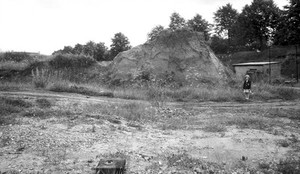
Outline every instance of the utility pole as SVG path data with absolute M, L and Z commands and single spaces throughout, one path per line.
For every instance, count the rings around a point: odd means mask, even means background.
M 296 53 L 295 57 L 296 63 L 296 78 L 298 84 L 299 81 L 299 77 L 298 66 L 297 53 L 297 44 L 296 47 Z
M 268 53 L 269 59 L 269 84 L 271 84 L 271 59 L 270 48 L 271 46 L 268 47 L 268 51 L 269 55 Z

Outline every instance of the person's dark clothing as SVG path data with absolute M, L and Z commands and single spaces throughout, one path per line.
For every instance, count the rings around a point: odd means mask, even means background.
M 243 86 L 243 89 L 251 89 L 251 81 L 250 80 L 246 81 L 245 79 Z

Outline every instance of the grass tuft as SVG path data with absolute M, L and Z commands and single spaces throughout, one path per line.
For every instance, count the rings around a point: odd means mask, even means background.
M 40 108 L 50 108 L 52 105 L 50 101 L 46 99 L 36 99 L 36 102 Z

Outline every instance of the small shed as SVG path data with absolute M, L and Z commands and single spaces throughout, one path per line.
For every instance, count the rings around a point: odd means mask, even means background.
M 279 78 L 281 74 L 281 66 L 280 62 L 250 62 L 246 63 L 243 63 L 233 64 L 234 69 L 237 76 L 239 77 L 243 77 L 246 75 L 244 74 L 249 74 L 253 80 L 260 80 L 266 78 L 268 78 L 270 74 L 271 76 L 271 78 L 274 79 Z

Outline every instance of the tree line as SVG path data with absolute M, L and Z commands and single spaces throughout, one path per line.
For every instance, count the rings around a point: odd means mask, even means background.
M 221 7 L 214 13 L 215 29 L 215 35 L 211 39 L 211 48 L 217 53 L 227 53 L 245 50 L 262 50 L 272 45 L 292 45 L 300 43 L 300 0 L 290 0 L 288 5 L 282 10 L 277 7 L 273 0 L 253 0 L 251 4 L 244 7 L 241 13 L 238 13 L 236 9 L 233 9 L 231 3 Z
M 70 46 L 64 46 L 64 48 L 53 52 L 52 55 L 61 54 L 66 54 L 83 55 L 93 57 L 95 60 L 100 61 L 107 61 L 111 60 L 119 53 L 123 51 L 125 51 L 131 48 L 131 46 L 129 40 L 123 33 L 119 32 L 120 33 L 116 33 L 112 39 L 112 44 L 110 45 L 110 49 L 107 48 L 103 42 L 96 43 L 92 41 L 89 41 L 85 44 L 84 45 L 77 43 L 74 47 Z
M 203 18 L 200 14 L 196 14 L 192 19 L 187 20 L 180 16 L 180 14 L 176 12 L 172 13 L 170 17 L 170 23 L 167 29 L 173 31 L 180 29 L 187 29 L 203 33 L 205 38 L 216 53 L 223 54 L 240 51 L 251 50 L 262 50 L 271 45 L 285 45 L 300 44 L 300 0 L 289 0 L 289 4 L 282 10 L 277 7 L 273 0 L 253 0 L 251 4 L 244 6 L 240 14 L 230 3 L 229 3 L 219 8 L 214 14 L 214 24 L 211 24 Z M 112 40 L 112 44 L 110 50 L 105 46 L 103 42 L 97 43 L 90 41 L 84 45 L 76 44 L 74 48 L 65 45 L 64 49 L 56 51 L 52 54 L 62 53 L 81 54 L 92 56 L 98 61 L 111 60 L 120 52 L 127 50 L 131 48 L 128 38 L 123 33 L 117 33 Z M 149 41 L 153 40 L 159 33 L 165 29 L 162 25 L 156 25 L 148 34 L 147 40 Z

